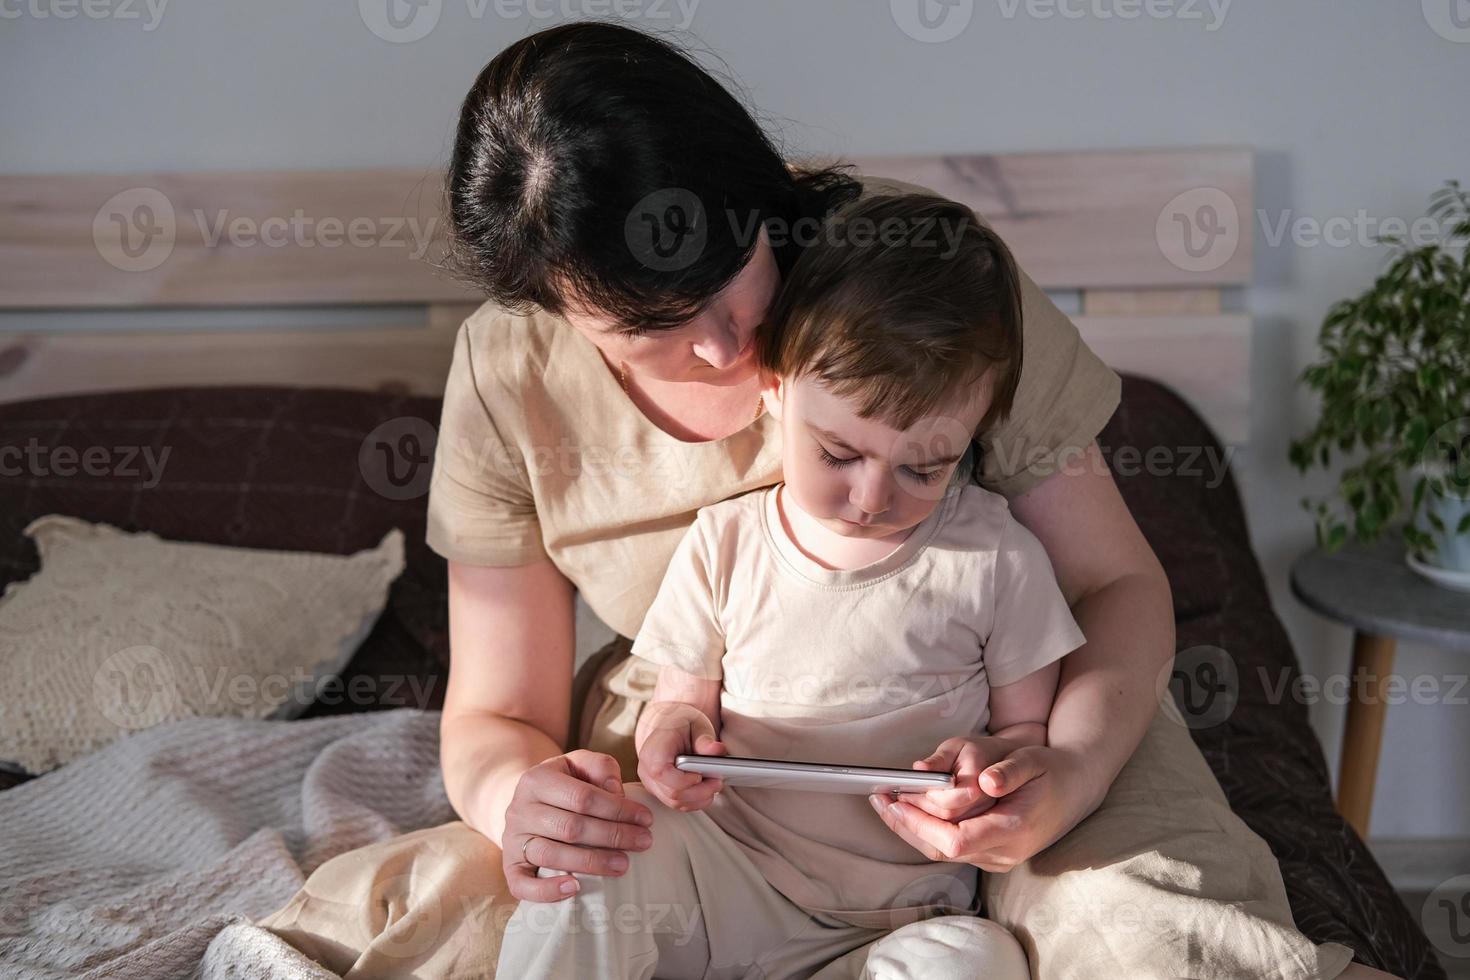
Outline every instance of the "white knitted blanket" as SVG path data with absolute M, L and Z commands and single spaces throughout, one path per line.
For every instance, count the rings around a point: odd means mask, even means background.
M 345 851 L 455 819 L 442 788 L 438 756 L 438 713 L 402 709 L 301 721 L 186 720 L 135 734 L 65 767 L 0 793 L 0 976 L 7 978 L 180 978 L 263 977 L 320 980 L 334 976 L 252 922 L 285 904 L 316 866 Z

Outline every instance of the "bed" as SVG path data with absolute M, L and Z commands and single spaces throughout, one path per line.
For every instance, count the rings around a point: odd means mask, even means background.
M 172 446 L 172 461 L 155 488 L 110 476 L 21 474 L 0 479 L 0 588 L 34 574 L 39 559 L 21 529 L 43 514 L 64 513 L 179 540 L 345 554 L 368 547 L 396 526 L 406 534 L 408 567 L 391 589 L 386 610 L 348 664 L 343 679 L 401 677 L 405 683 L 370 702 L 313 703 L 305 719 L 404 707 L 431 711 L 441 705 L 448 665 L 445 567 L 423 544 L 425 497 L 395 498 L 371 491 L 360 452 L 370 434 L 412 418 L 434 424 L 452 330 L 474 298 L 438 277 L 389 265 L 361 276 L 362 256 L 306 249 L 225 263 L 195 262 L 183 223 L 175 245 L 182 268 L 114 276 L 101 271 L 91 225 L 99 205 L 141 181 L 126 177 L 0 178 L 0 211 L 26 215 L 0 234 L 0 259 L 24 258 L 0 286 L 0 306 L 22 309 L 405 302 L 404 324 L 342 329 L 84 335 L 41 329 L 0 336 L 0 451 L 35 440 L 47 447 L 109 445 Z M 1125 375 L 1122 405 L 1098 440 L 1105 447 L 1190 447 L 1215 460 L 1248 436 L 1249 319 L 1242 298 L 1251 274 L 1247 234 L 1219 264 L 1170 254 L 1169 211 L 1222 200 L 1249 216 L 1251 154 L 1235 147 L 1185 150 L 872 160 L 863 168 L 920 183 L 975 205 L 1012 241 L 1024 268 L 1071 307 L 1089 343 Z M 1267 841 L 1280 862 L 1297 925 L 1313 940 L 1349 944 L 1360 961 L 1403 977 L 1444 978 L 1423 932 L 1365 846 L 1334 809 L 1325 761 L 1301 703 L 1270 698 L 1262 679 L 1291 677 L 1299 668 L 1254 556 L 1233 477 L 1216 482 L 1208 466 L 1153 477 L 1136 466 L 1117 474 L 1122 493 L 1170 576 L 1181 651 L 1229 650 L 1239 670 L 1238 702 L 1226 720 L 1191 730 L 1237 813 Z M 331 199 L 322 208 L 425 206 L 421 175 L 366 170 L 345 181 L 304 175 L 159 177 L 151 181 L 176 201 L 210 198 L 282 214 L 285 201 Z M 68 248 L 90 256 L 79 271 L 43 273 Z M 0 787 L 44 788 L 48 775 L 0 775 Z M 56 234 L 85 218 L 85 236 Z

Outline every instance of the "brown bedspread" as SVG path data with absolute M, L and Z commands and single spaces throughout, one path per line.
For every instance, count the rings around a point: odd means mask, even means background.
M 372 489 L 391 456 L 407 478 L 414 446 L 401 440 L 412 424 L 399 422 L 359 462 L 366 437 L 386 421 L 408 418 L 438 423 L 438 401 L 391 395 L 308 389 L 231 388 L 145 391 L 0 404 L 0 461 L 13 468 L 17 446 L 25 453 L 19 475 L 0 475 L 0 585 L 26 578 L 38 567 L 34 549 L 20 532 L 36 516 L 58 512 L 179 539 L 243 546 L 347 553 L 374 545 L 394 525 L 407 536 L 408 569 L 391 591 L 387 609 L 343 677 L 309 715 L 402 706 L 439 708 L 447 672 L 447 610 L 445 564 L 424 546 L 424 496 L 393 499 Z M 1361 961 L 1406 978 L 1444 978 L 1418 923 L 1400 901 L 1367 849 L 1333 809 L 1325 762 L 1302 705 L 1288 697 L 1273 704 L 1261 673 L 1274 685 L 1298 670 L 1289 641 L 1271 606 L 1232 478 L 1213 486 L 1211 469 L 1196 455 L 1195 474 L 1119 473 L 1121 491 L 1169 574 L 1174 594 L 1180 651 L 1206 646 L 1225 650 L 1237 668 L 1239 701 L 1223 722 L 1210 715 L 1192 732 L 1237 812 L 1269 843 L 1281 864 L 1297 924 L 1311 939 L 1349 944 Z M 1200 418 L 1170 391 L 1152 382 L 1126 377 L 1122 407 L 1098 439 L 1104 449 L 1166 447 L 1180 465 L 1191 452 L 1222 452 Z M 59 446 L 109 449 L 107 473 L 63 475 Z M 135 476 L 119 471 L 130 446 L 170 451 L 156 487 L 134 456 Z M 367 684 L 368 698 L 352 697 L 354 677 Z M 0 788 L 20 779 L 0 774 Z

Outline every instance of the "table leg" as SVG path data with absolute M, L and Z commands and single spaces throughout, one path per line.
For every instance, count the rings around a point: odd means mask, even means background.
M 1395 652 L 1395 640 L 1357 631 L 1354 636 L 1352 666 L 1349 681 L 1350 700 L 1348 704 L 1340 763 L 1337 805 L 1340 812 L 1362 839 L 1367 840 L 1369 823 L 1386 710 L 1385 689 L 1392 669 Z

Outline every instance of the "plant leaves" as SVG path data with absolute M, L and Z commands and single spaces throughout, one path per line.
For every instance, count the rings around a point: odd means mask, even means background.
M 1314 514 L 1318 542 L 1328 548 L 1340 546 L 1351 530 L 1364 538 L 1378 533 L 1403 510 L 1405 476 L 1422 461 L 1431 434 L 1458 419 L 1470 418 L 1470 246 L 1470 197 L 1457 181 L 1449 180 L 1429 195 L 1429 210 L 1437 225 L 1435 235 L 1402 242 L 1402 236 L 1381 236 L 1392 247 L 1383 269 L 1364 292 L 1332 303 L 1318 333 L 1319 358 L 1301 371 L 1299 383 L 1320 397 L 1320 415 L 1308 435 L 1289 444 L 1288 459 L 1303 475 L 1315 465 L 1330 469 L 1335 448 L 1350 465 L 1359 449 L 1368 451 L 1360 464 L 1343 469 L 1334 496 L 1348 508 L 1342 520 L 1336 519 L 1324 501 L 1303 502 Z M 1437 480 L 1415 477 L 1410 518 L 1418 516 Z M 1420 528 L 1405 527 L 1404 540 L 1432 543 L 1432 537 Z

